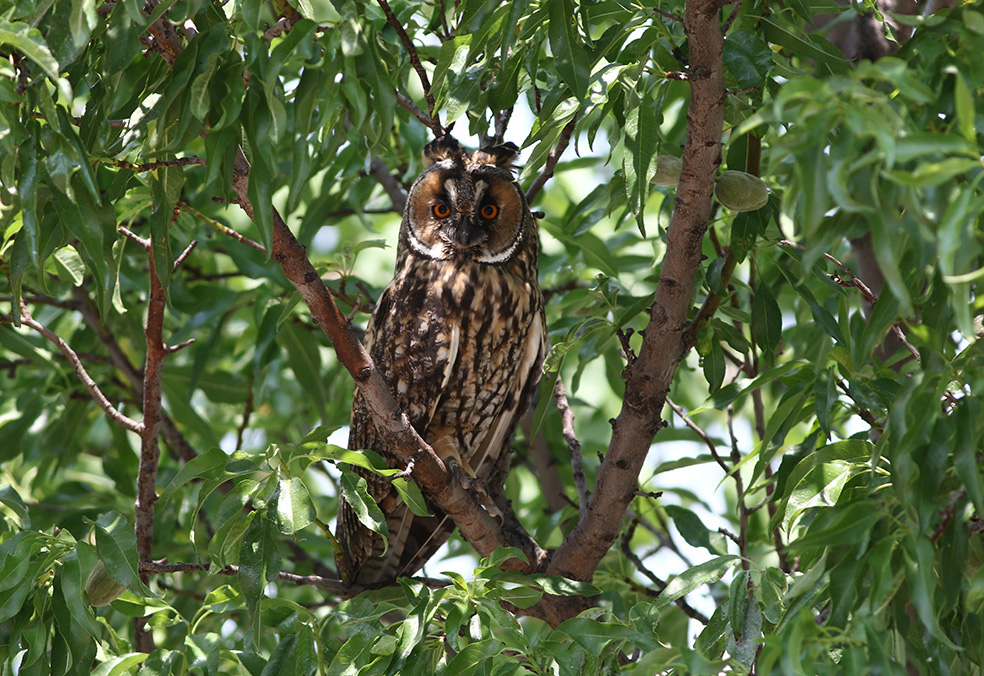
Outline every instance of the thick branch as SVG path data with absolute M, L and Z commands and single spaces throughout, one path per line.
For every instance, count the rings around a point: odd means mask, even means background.
M 580 580 L 590 580 L 599 562 L 617 538 L 623 516 L 637 489 L 638 477 L 650 445 L 662 422 L 660 416 L 674 372 L 685 354 L 689 312 L 696 274 L 702 257 L 701 243 L 711 214 L 714 175 L 720 162 L 720 141 L 723 128 L 723 104 L 725 96 L 722 63 L 723 42 L 717 4 L 711 0 L 687 0 L 684 24 L 690 47 L 689 82 L 692 89 L 681 179 L 678 188 L 661 273 L 640 354 L 626 370 L 626 391 L 621 412 L 613 424 L 613 433 L 608 452 L 599 470 L 596 487 L 589 500 L 587 518 L 580 522 L 553 556 L 547 571 Z

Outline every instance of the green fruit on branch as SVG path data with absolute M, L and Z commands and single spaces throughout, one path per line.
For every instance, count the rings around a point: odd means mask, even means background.
M 748 173 L 740 171 L 729 170 L 724 172 L 718 177 L 715 188 L 715 196 L 722 205 L 733 211 L 741 212 L 754 211 L 763 207 L 767 203 L 769 194 L 766 184 L 758 177 Z
M 682 170 L 682 160 L 674 156 L 664 155 L 657 155 L 657 168 L 655 176 L 651 179 L 651 183 L 658 185 L 675 186 L 678 184 Z
M 107 605 L 120 596 L 126 588 L 112 578 L 106 570 L 103 562 L 99 561 L 88 576 L 85 586 L 85 592 L 90 604 L 97 607 Z

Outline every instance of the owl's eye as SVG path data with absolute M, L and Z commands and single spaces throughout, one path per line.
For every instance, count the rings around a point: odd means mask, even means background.
M 446 203 L 442 202 L 436 202 L 432 208 L 432 213 L 438 218 L 447 218 L 450 214 L 450 209 Z
M 486 204 L 481 208 L 480 213 L 482 217 L 489 220 L 493 219 L 497 216 L 498 212 L 498 207 L 493 204 Z

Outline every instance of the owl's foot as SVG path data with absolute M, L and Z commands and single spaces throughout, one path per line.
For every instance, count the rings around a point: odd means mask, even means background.
M 502 513 L 489 493 L 486 484 L 472 474 L 466 466 L 466 471 L 462 472 L 456 457 L 450 457 L 445 460 L 449 470 L 452 474 L 454 480 L 460 484 L 463 488 L 473 494 L 490 515 L 497 518 L 501 517 Z

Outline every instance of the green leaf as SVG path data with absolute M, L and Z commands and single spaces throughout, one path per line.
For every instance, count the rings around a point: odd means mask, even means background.
M 719 533 L 712 533 L 698 516 L 688 509 L 675 505 L 665 505 L 664 508 L 685 541 L 693 547 L 702 547 L 708 550 L 711 554 L 718 555 L 726 553 L 727 549 L 723 536 Z
M 830 507 L 836 504 L 845 485 L 852 474 L 853 464 L 837 459 L 826 462 L 813 464 L 811 470 L 799 479 L 793 488 L 788 498 L 782 524 L 787 533 L 793 521 L 805 510 L 814 507 Z
M 149 653 L 126 653 L 126 654 L 114 657 L 102 662 L 91 672 L 93 676 L 119 676 L 125 673 L 137 665 L 142 663 L 149 657 Z
M 484 664 L 502 652 L 503 646 L 499 640 L 489 639 L 467 645 L 447 665 L 446 672 L 458 676 L 471 676 Z
M 726 371 L 726 364 L 723 349 L 715 334 L 714 338 L 711 342 L 709 354 L 702 357 L 701 364 L 704 376 L 708 383 L 708 392 L 713 396 L 721 388 Z
M 413 514 L 424 517 L 428 516 L 432 516 L 419 487 L 416 482 L 411 481 L 401 478 L 397 478 L 392 481 L 392 485 L 397 491 L 401 498 Z
M 753 338 L 758 346 L 764 351 L 771 353 L 777 348 L 781 339 L 782 323 L 782 316 L 781 311 L 771 290 L 768 286 L 762 285 L 756 288 L 753 298 L 751 314 L 752 318 L 751 329 Z
M 159 596 L 146 587 L 140 579 L 136 537 L 133 527 L 122 514 L 111 510 L 94 522 L 96 530 L 96 550 L 100 560 L 104 563 L 106 570 L 112 578 L 139 596 L 159 598 Z
M 717 581 L 733 566 L 738 557 L 733 555 L 722 555 L 692 567 L 670 580 L 657 599 L 657 607 L 664 607 L 700 587 Z
M 365 479 L 350 471 L 343 471 L 340 483 L 341 496 L 352 508 L 360 523 L 382 537 L 385 552 L 388 547 L 388 530 L 385 517 L 375 501 L 368 493 L 367 483 Z
M 655 175 L 657 166 L 658 133 L 659 123 L 656 102 L 649 98 L 645 85 L 640 83 L 641 90 L 637 92 L 638 97 L 635 106 L 626 112 L 623 139 L 625 153 L 623 164 L 626 193 L 631 210 L 636 216 L 637 224 L 643 237 L 646 233 L 643 213 L 650 187 L 650 179 Z
M 555 0 L 548 3 L 549 20 L 548 25 L 548 38 L 557 71 L 561 78 L 568 86 L 576 97 L 580 99 L 585 96 L 590 75 L 591 67 L 578 30 L 575 11 L 572 0 Z
M 286 535 L 292 535 L 312 523 L 316 517 L 316 507 L 304 482 L 298 477 L 293 477 L 289 479 L 281 478 L 276 511 L 279 530 Z
M 188 461 L 182 466 L 162 492 L 157 505 L 158 510 L 163 508 L 175 493 L 179 489 L 190 481 L 197 479 L 214 479 L 220 476 L 225 467 L 228 460 L 226 453 L 219 448 L 212 448 Z
M 326 410 L 328 403 L 327 395 L 322 378 L 323 370 L 319 342 L 313 333 L 292 322 L 287 322 L 281 326 L 279 334 L 281 338 L 294 374 L 313 404 L 322 420 L 327 417 Z
M 814 385 L 815 411 L 818 425 L 826 438 L 831 436 L 831 415 L 838 400 L 835 376 L 832 368 L 819 371 Z
M 734 80 L 738 89 L 764 88 L 765 84 L 773 63 L 773 54 L 768 44 L 759 34 L 745 30 L 736 30 L 726 36 L 723 49 L 723 62 L 728 73 Z
M 51 259 L 54 263 L 58 272 L 59 277 L 65 282 L 74 286 L 79 286 L 83 283 L 85 271 L 85 267 L 83 262 L 77 251 L 71 245 L 57 250 L 53 255 Z
M 72 9 L 69 22 L 70 31 L 74 45 L 78 48 L 84 47 L 88 42 L 93 31 L 99 23 L 99 19 L 97 15 L 95 0 L 72 0 Z
M 557 630 L 565 633 L 592 655 L 601 655 L 606 649 L 609 644 L 615 643 L 620 644 L 626 639 L 643 648 L 653 649 L 659 644 L 654 636 L 647 636 L 633 628 L 614 622 L 603 622 L 587 617 L 574 617 L 558 625 Z
M 276 579 L 280 571 L 281 559 L 272 523 L 258 512 L 253 512 L 244 535 L 239 560 L 239 577 L 240 585 L 246 604 L 249 620 L 247 633 L 251 634 L 253 644 L 257 646 L 261 638 L 261 619 L 259 611 L 259 603 L 263 597 L 266 584 Z
M 59 65 L 49 49 L 40 31 L 22 22 L 9 22 L 0 17 L 0 45 L 7 45 L 17 50 L 41 67 L 47 76 L 54 82 L 67 105 L 71 105 L 73 98 L 71 87 L 67 81 L 59 76 Z
M 980 446 L 980 423 L 982 419 L 981 399 L 969 397 L 961 400 L 953 412 L 953 424 L 957 431 L 953 462 L 957 474 L 963 483 L 978 515 L 984 514 L 984 479 L 982 479 L 980 465 L 977 458 Z

